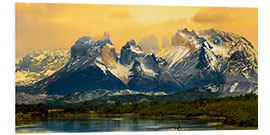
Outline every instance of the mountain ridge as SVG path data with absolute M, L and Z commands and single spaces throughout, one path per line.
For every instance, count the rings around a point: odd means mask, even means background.
M 69 61 L 70 57 L 70 51 L 66 49 L 62 48 L 53 50 L 50 50 L 45 48 L 37 51 L 34 51 L 28 54 L 15 65 L 16 69 L 15 74 L 16 80 L 15 78 L 16 85 L 24 86 L 27 85 L 31 85 L 49 76 L 55 72 L 63 67 Z
M 128 89 L 140 92 L 159 92 L 174 93 L 183 90 L 198 88 L 206 88 L 216 92 L 258 92 L 257 81 L 257 61 L 258 57 L 250 42 L 243 37 L 235 34 L 220 31 L 212 29 L 201 31 L 197 34 L 194 30 L 190 31 L 183 29 L 176 32 L 172 39 L 171 45 L 168 46 L 155 53 L 146 53 L 140 46 L 136 44 L 135 40 L 130 40 L 122 47 L 120 55 L 117 54 L 108 34 L 105 33 L 102 39 L 95 41 L 90 37 L 80 37 L 71 48 L 71 57 L 68 63 L 62 68 L 48 77 L 35 83 L 31 86 L 27 87 L 24 91 L 53 94 L 66 95 L 75 92 L 80 92 L 100 89 L 115 90 Z

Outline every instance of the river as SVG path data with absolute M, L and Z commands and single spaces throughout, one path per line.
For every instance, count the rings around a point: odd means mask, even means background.
M 39 133 L 62 132 L 104 132 L 127 131 L 176 131 L 179 124 L 182 129 L 180 130 L 215 130 L 215 128 L 210 126 L 207 122 L 198 120 L 173 120 L 153 119 L 133 118 L 101 117 L 89 118 L 50 118 L 44 121 L 35 121 L 22 124 L 17 124 L 16 129 L 16 133 Z

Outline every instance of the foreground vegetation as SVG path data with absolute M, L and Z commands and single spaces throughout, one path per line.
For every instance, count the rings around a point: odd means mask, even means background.
M 169 116 L 181 117 L 190 118 L 198 117 L 196 118 L 221 118 L 216 120 L 228 125 L 232 125 L 242 127 L 258 127 L 258 95 L 250 93 L 245 95 L 234 97 L 217 98 L 207 99 L 200 98 L 192 101 L 186 101 L 182 102 L 176 101 L 175 102 L 169 101 L 165 102 L 159 101 L 149 102 L 121 103 L 119 99 L 115 104 L 91 104 L 90 102 L 86 102 L 80 105 L 74 105 L 50 106 L 43 104 L 34 104 L 26 105 L 22 104 L 20 105 L 16 104 L 16 122 L 22 122 L 34 120 L 44 120 L 50 117 L 69 116 L 73 116 L 86 114 L 90 116 L 116 116 L 114 115 L 122 116 L 126 116 L 133 117 L 137 116 L 144 117 L 155 117 L 166 118 Z

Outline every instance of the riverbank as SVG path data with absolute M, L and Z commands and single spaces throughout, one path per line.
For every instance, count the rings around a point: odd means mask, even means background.
M 132 113 L 118 114 L 100 114 L 94 113 L 88 114 L 90 113 L 70 114 L 65 114 L 61 113 L 63 114 L 58 114 L 48 115 L 45 119 L 43 118 L 35 118 L 29 119 L 29 114 L 24 116 L 20 118 L 16 117 L 17 123 L 16 122 L 16 127 L 21 127 L 17 125 L 30 123 L 34 122 L 39 123 L 45 120 L 50 119 L 94 119 L 107 118 L 111 118 L 114 120 L 120 120 L 128 118 L 142 120 L 191 120 L 201 121 L 206 122 L 208 126 L 213 127 L 218 130 L 246 130 L 259 129 L 256 127 L 241 127 L 230 125 L 226 125 L 221 122 L 227 118 L 223 117 L 209 117 L 205 115 L 197 116 L 178 115 L 174 115 L 154 116 L 142 116 L 136 115 Z M 28 119 L 23 119 L 23 118 L 27 118 Z
M 257 95 L 253 94 L 247 94 L 247 95 L 235 97 L 229 97 L 213 99 L 197 99 L 192 101 L 180 102 L 168 102 L 156 101 L 152 102 L 126 103 L 117 102 L 114 104 L 91 104 L 90 102 L 86 102 L 81 104 L 73 105 L 50 106 L 43 104 L 16 105 L 16 122 L 21 122 L 29 120 L 29 121 L 37 119 L 38 120 L 42 120 L 51 117 L 117 117 L 131 117 L 135 118 L 140 117 L 147 119 L 147 118 L 154 119 L 173 119 L 195 119 L 208 121 L 215 122 L 221 122 L 225 125 L 229 125 L 239 127 L 258 127 L 258 99 Z
M 48 118 L 83 118 L 90 117 L 88 118 L 94 117 L 92 118 L 99 117 L 118 117 L 131 118 L 135 118 L 152 119 L 158 119 L 177 120 L 183 120 L 196 119 L 214 121 L 225 120 L 225 117 L 209 117 L 205 115 L 197 116 L 178 115 L 172 115 L 154 116 L 143 116 L 132 113 L 116 114 L 112 114 L 86 113 L 71 114 L 69 113 L 56 113 L 52 114 L 44 115 L 42 117 L 38 116 L 37 118 L 31 117 L 31 114 L 24 114 L 16 115 L 16 121 L 35 120 L 41 119 L 40 120 Z

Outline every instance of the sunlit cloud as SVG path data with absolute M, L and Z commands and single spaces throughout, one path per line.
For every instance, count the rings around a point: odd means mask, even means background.
M 257 34 L 257 9 L 243 8 L 210 8 L 206 7 L 202 8 L 198 7 L 178 7 L 148 6 L 114 5 L 102 5 L 80 4 L 37 4 L 39 3 L 32 4 L 16 3 L 16 60 L 17 60 L 27 53 L 43 48 L 55 49 L 58 48 L 65 48 L 69 49 L 79 37 L 86 36 L 90 36 L 95 39 L 100 39 L 105 31 L 109 33 L 112 41 L 119 53 L 122 46 L 131 39 L 135 39 L 137 43 L 142 39 L 153 34 L 157 39 L 160 46 L 164 37 L 166 37 L 170 40 L 172 36 L 176 33 L 177 29 L 181 29 L 186 28 L 198 31 L 203 29 L 214 28 L 242 35 L 252 42 L 256 49 L 258 39 Z M 219 13 L 222 17 L 217 20 L 210 20 L 211 16 L 218 16 Z M 207 20 L 198 19 L 201 14 L 206 15 Z
M 212 23 L 216 24 L 229 23 L 237 19 L 238 18 L 235 18 L 231 16 L 230 15 L 229 10 L 230 12 L 229 8 L 225 8 L 221 7 L 222 8 L 204 8 L 202 9 L 196 14 L 192 17 L 192 20 L 199 23 Z
M 129 12 L 125 11 L 119 11 L 121 12 L 116 12 L 109 15 L 108 14 L 108 18 L 112 18 L 113 20 L 113 18 L 120 19 L 127 19 L 131 18 L 131 14 Z

